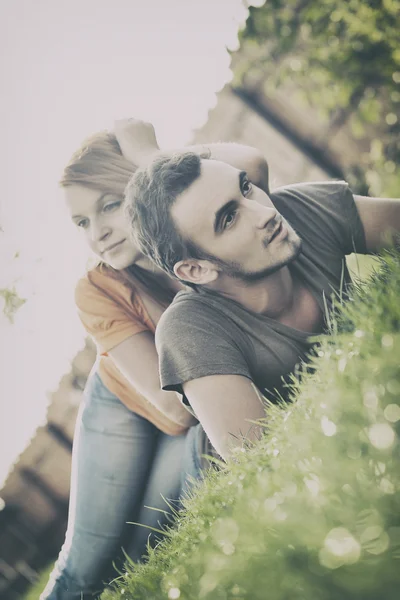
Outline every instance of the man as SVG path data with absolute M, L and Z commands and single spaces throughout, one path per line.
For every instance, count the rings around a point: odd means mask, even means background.
M 126 191 L 128 213 L 135 236 L 143 252 L 168 273 L 178 278 L 193 289 L 179 293 L 160 321 L 156 336 L 162 388 L 183 393 L 218 453 L 225 458 L 243 438 L 254 439 L 259 432 L 254 422 L 266 415 L 259 392 L 270 397 L 285 393 L 284 383 L 311 349 L 310 336 L 326 331 L 325 313 L 333 295 L 344 296 L 350 279 L 344 260 L 346 254 L 374 252 L 392 242 L 400 229 L 400 200 L 366 198 L 353 195 L 345 182 L 332 182 L 294 185 L 279 189 L 269 195 L 251 184 L 245 173 L 218 161 L 203 159 L 193 153 L 177 153 L 171 157 L 161 156 L 135 174 Z

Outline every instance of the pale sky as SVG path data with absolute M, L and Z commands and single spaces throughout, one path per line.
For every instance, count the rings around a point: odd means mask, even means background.
M 64 165 L 86 136 L 100 129 L 112 128 L 114 119 L 132 116 L 153 121 L 161 147 L 176 146 L 190 141 L 192 129 L 205 123 L 208 110 L 216 104 L 216 93 L 230 78 L 230 58 L 225 46 L 236 49 L 238 28 L 245 22 L 247 11 L 242 0 L 71 0 L 63 3 L 52 0 L 9 0 L 0 4 L 0 124 L 1 130 L 0 163 L 2 185 L 0 209 L 0 289 L 15 283 L 18 292 L 29 300 L 17 314 L 13 326 L 0 313 L 0 486 L 9 468 L 45 417 L 48 392 L 57 388 L 61 376 L 68 371 L 71 359 L 83 344 L 84 334 L 76 315 L 72 298 L 75 282 L 84 269 L 86 256 L 79 237 L 68 220 L 57 184 Z

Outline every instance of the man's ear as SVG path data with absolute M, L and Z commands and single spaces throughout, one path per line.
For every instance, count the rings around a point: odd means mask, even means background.
M 185 259 L 175 264 L 174 268 L 174 272 L 177 278 L 181 279 L 181 280 L 190 282 L 194 284 L 202 285 L 210 283 L 214 281 L 218 278 L 219 272 L 215 264 L 208 260 L 190 259 Z

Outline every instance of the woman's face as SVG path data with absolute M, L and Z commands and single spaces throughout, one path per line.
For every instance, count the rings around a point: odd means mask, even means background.
M 102 192 L 78 185 L 65 187 L 65 195 L 68 208 L 74 224 L 81 229 L 91 249 L 101 260 L 117 270 L 124 269 L 138 261 L 143 256 L 135 246 L 130 237 L 128 224 L 122 207 L 123 203 L 122 196 Z

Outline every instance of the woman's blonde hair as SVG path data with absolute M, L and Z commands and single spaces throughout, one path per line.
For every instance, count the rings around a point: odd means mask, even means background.
M 79 185 L 104 192 L 124 196 L 125 189 L 130 179 L 138 167 L 125 158 L 122 153 L 115 134 L 107 131 L 102 131 L 88 137 L 74 154 L 65 168 L 60 181 L 61 188 L 75 185 Z M 118 272 L 104 263 L 100 263 L 97 267 L 106 271 L 112 277 L 121 281 L 131 289 L 132 301 L 136 287 L 140 286 L 161 303 L 167 306 L 172 300 L 176 293 L 160 283 L 158 277 L 134 264 Z M 88 276 L 90 282 L 97 288 L 99 287 L 93 280 L 89 271 Z M 100 288 L 102 292 L 111 297 L 110 292 Z M 111 299 L 118 301 L 116 297 Z
M 75 185 L 79 185 L 115 194 L 122 195 L 129 180 L 138 167 L 123 156 L 115 134 L 107 131 L 102 131 L 88 137 L 74 154 L 65 168 L 60 181 L 61 188 Z

